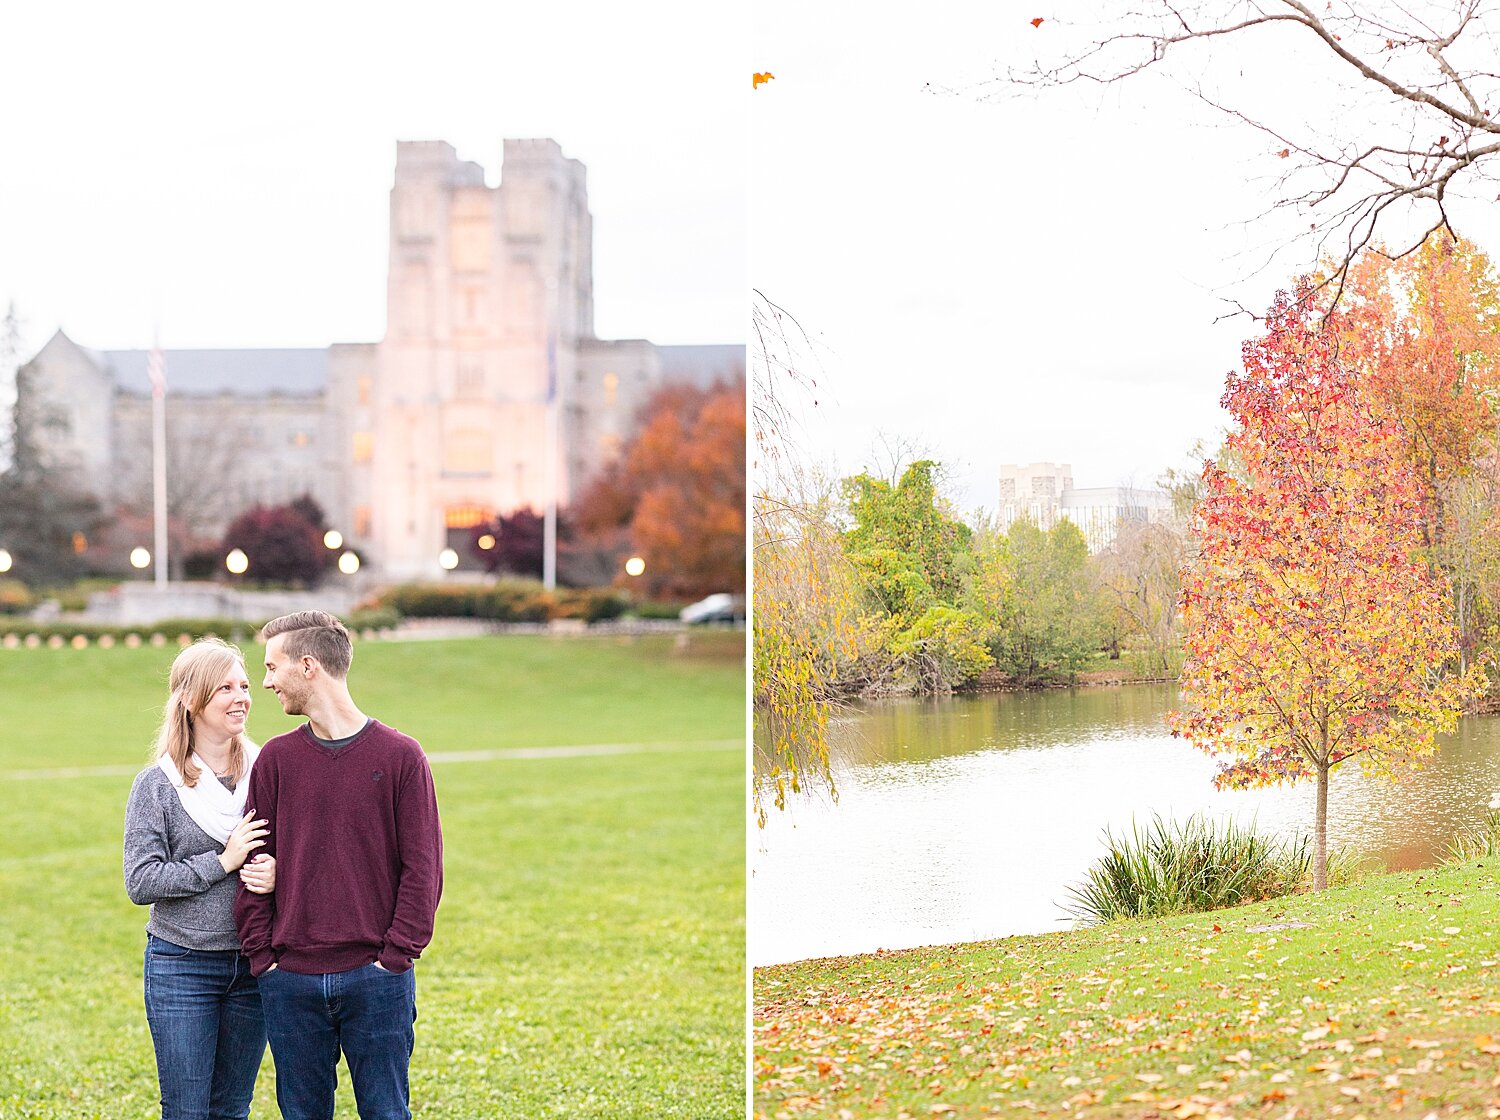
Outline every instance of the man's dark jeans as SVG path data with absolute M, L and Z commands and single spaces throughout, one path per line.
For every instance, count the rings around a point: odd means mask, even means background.
M 277 1099 L 284 1120 L 331 1120 L 334 1113 L 337 1062 L 341 1051 L 347 1059 L 360 1120 L 410 1120 L 408 1072 L 416 1017 L 414 968 L 402 973 L 389 973 L 372 964 L 346 972 L 315 975 L 292 973 L 278 967 L 263 974 L 259 980 L 270 1044 L 275 1064 Z
M 190 950 L 148 934 L 144 963 L 145 1008 L 156 1054 L 163 1120 L 244 1120 L 250 1109 L 255 1082 L 267 1044 L 257 983 L 250 973 L 249 961 L 237 951 Z

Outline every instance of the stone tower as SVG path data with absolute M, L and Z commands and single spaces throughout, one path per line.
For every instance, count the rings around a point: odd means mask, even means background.
M 460 160 L 447 142 L 399 143 L 391 198 L 387 328 L 369 386 L 355 379 L 354 419 L 369 423 L 351 433 L 356 468 L 355 505 L 370 511 L 369 536 L 388 573 L 399 576 L 433 574 L 436 558 L 433 542 L 458 536 L 490 515 L 527 505 L 541 511 L 548 499 L 547 400 L 555 391 L 564 430 L 581 407 L 576 395 L 580 345 L 593 339 L 591 236 L 584 167 L 551 140 L 506 140 L 500 187 L 487 187 L 481 166 Z M 565 504 L 582 479 L 569 469 L 569 456 L 559 451 L 554 467 L 558 502 Z

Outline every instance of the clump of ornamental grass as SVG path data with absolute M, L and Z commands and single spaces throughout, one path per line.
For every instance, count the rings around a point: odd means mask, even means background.
M 1459 863 L 1500 854 L 1500 797 L 1491 802 L 1484 821 L 1481 825 L 1469 827 L 1459 832 L 1447 843 L 1443 863 Z
M 1117 837 L 1107 829 L 1104 836 L 1107 853 L 1090 868 L 1083 882 L 1068 889 L 1067 911 L 1088 924 L 1126 918 L 1149 918 L 1214 910 L 1292 894 L 1311 883 L 1313 851 L 1310 837 L 1285 840 L 1261 835 L 1230 820 L 1215 821 L 1196 814 L 1178 823 L 1154 814 L 1151 824 L 1143 829 L 1133 822 L 1130 835 Z M 1359 859 L 1347 853 L 1330 856 L 1328 867 L 1329 882 L 1350 882 L 1359 872 Z

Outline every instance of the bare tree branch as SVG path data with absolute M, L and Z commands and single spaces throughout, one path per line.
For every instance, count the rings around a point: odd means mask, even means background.
M 1320 283 L 1332 292 L 1331 307 L 1342 297 L 1348 268 L 1360 252 L 1392 243 L 1416 247 L 1430 233 L 1443 228 L 1456 235 L 1467 204 L 1481 201 L 1478 188 L 1491 182 L 1500 142 L 1500 84 L 1493 63 L 1500 17 L 1487 0 L 1330 0 L 1320 13 L 1303 0 L 1148 0 L 1119 12 L 1102 5 L 1100 19 L 1051 60 L 1004 73 L 1003 89 L 1051 89 L 1084 83 L 1108 87 L 1151 70 L 1175 79 L 1208 108 L 1265 136 L 1275 145 L 1268 158 L 1291 161 L 1276 178 L 1275 194 L 1258 219 L 1286 211 L 1307 221 L 1306 232 L 1289 238 L 1314 250 L 1302 269 L 1311 272 L 1321 257 Z M 1203 87 L 1184 66 L 1192 61 L 1185 52 L 1221 41 L 1238 46 L 1279 33 L 1288 46 L 1311 48 L 1296 56 L 1298 64 L 1268 70 L 1279 89 L 1306 93 L 1306 103 L 1319 109 L 1308 122 L 1259 105 L 1256 98 L 1273 87 L 1243 80 L 1244 60 L 1211 56 L 1200 63 L 1205 76 L 1237 85 L 1233 97 Z

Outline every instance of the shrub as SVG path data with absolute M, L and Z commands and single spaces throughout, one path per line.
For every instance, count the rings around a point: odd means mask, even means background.
M 375 607 L 366 609 L 356 609 L 343 619 L 348 629 L 354 634 L 367 630 L 383 631 L 396 627 L 400 621 L 400 614 L 392 608 Z
M 148 624 L 117 624 L 80 621 L 41 623 L 20 619 L 0 619 L 0 639 L 9 633 L 23 638 L 29 634 L 36 634 L 44 640 L 56 636 L 68 641 L 80 636 L 92 640 L 108 636 L 118 641 L 133 633 L 145 638 L 154 633 L 166 635 L 170 640 L 185 633 L 194 639 L 211 635 L 230 640 L 238 628 L 242 644 L 250 642 L 267 619 L 237 621 L 229 618 L 176 618 Z M 352 631 L 389 629 L 398 624 L 400 618 L 394 611 L 373 609 L 353 612 L 346 621 Z
M 638 618 L 644 619 L 679 620 L 680 612 L 688 604 L 684 602 L 670 601 L 642 601 L 634 604 L 630 609 L 630 613 Z
M 476 605 L 479 617 L 502 622 L 544 622 L 553 617 L 556 606 L 555 595 L 546 591 L 540 581 L 502 580 L 483 589 Z
M 0 583 L 0 614 L 19 614 L 30 610 L 34 604 L 33 596 L 25 584 L 19 580 L 3 579 Z
M 40 623 L 23 620 L 0 620 L 0 638 L 9 633 L 21 637 L 34 633 L 45 640 L 56 636 L 68 641 L 78 637 L 94 640 L 107 635 L 118 640 L 132 633 L 145 637 L 153 633 L 160 633 L 172 638 L 185 633 L 194 638 L 213 635 L 229 639 L 237 624 L 244 639 L 252 636 L 260 624 L 248 621 L 236 623 L 233 619 L 215 618 L 211 619 L 169 619 L 149 624 L 116 624 L 81 621 Z
M 424 618 L 433 617 L 476 617 L 476 597 L 483 589 L 473 585 L 449 584 L 405 584 L 389 589 L 380 598 L 380 605 L 394 609 L 404 616 Z
M 627 606 L 623 598 L 605 589 L 583 589 L 560 592 L 553 618 L 580 619 L 590 623 L 617 618 L 624 614 Z
M 1130 836 L 1118 838 L 1105 831 L 1106 854 L 1090 870 L 1082 883 L 1069 889 L 1068 911 L 1089 924 L 1124 918 L 1144 918 L 1207 911 L 1291 894 L 1310 881 L 1313 855 L 1309 836 L 1287 841 L 1261 836 L 1228 820 L 1218 823 L 1195 815 L 1178 824 L 1154 814 L 1152 824 L 1144 831 L 1133 823 Z M 1347 882 L 1357 874 L 1360 861 L 1346 854 L 1329 859 L 1329 881 Z
M 398 612 L 407 617 L 477 618 L 499 622 L 524 623 L 544 623 L 556 618 L 580 619 L 591 622 L 618 617 L 625 613 L 627 604 L 624 599 L 607 589 L 559 589 L 549 592 L 536 580 L 505 579 L 486 585 L 408 584 L 388 589 L 375 603 L 379 608 Z
M 187 553 L 182 560 L 184 578 L 188 580 L 209 580 L 217 578 L 224 570 L 224 560 L 216 550 L 195 550 Z

